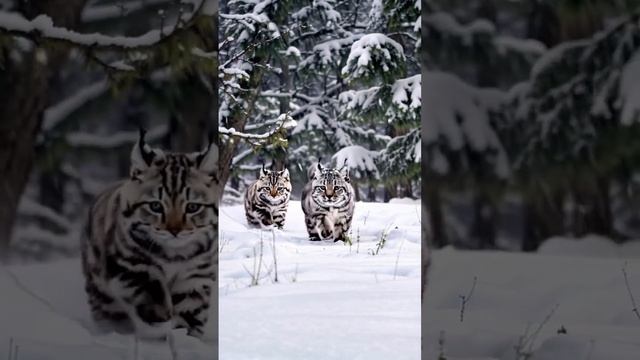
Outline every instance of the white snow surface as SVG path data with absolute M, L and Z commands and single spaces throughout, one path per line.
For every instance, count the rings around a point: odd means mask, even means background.
M 352 247 L 341 243 L 308 241 L 303 215 L 299 201 L 290 201 L 284 230 L 261 230 L 247 228 L 243 206 L 222 206 L 220 212 L 220 239 L 219 338 L 221 359 L 306 359 L 401 359 L 420 360 L 420 204 L 357 203 L 352 226 Z M 263 263 L 259 285 L 250 287 L 252 270 L 254 266 L 254 248 L 257 254 L 262 236 L 263 242 Z M 384 230 L 388 231 L 387 242 L 377 255 L 370 255 Z M 273 282 L 275 275 L 272 242 L 274 233 L 278 275 L 278 283 Z
M 525 359 L 517 356 L 515 348 L 529 326 L 529 337 L 525 342 L 536 360 L 582 359 L 599 360 L 637 360 L 640 353 L 640 320 L 633 313 L 622 270 L 625 264 L 630 286 L 636 298 L 640 297 L 640 247 L 631 243 L 620 248 L 609 240 L 591 236 L 580 239 L 554 238 L 545 243 L 538 254 L 460 251 L 449 248 L 432 252 L 432 263 L 423 311 L 427 320 L 423 326 L 424 346 L 424 359 L 436 360 L 441 352 L 450 360 L 492 359 L 501 360 Z M 461 297 L 469 294 L 476 276 L 476 287 L 465 306 L 464 319 L 460 321 Z M 543 324 L 537 336 L 531 335 Z M 567 331 L 564 335 L 557 331 L 563 328 Z M 440 338 L 445 342 L 442 346 L 438 344 Z
M 84 288 L 84 282 L 79 259 L 72 259 L 40 264 L 0 266 L 0 353 L 2 357 L 8 356 L 11 343 L 20 360 L 77 360 L 94 359 L 99 360 L 134 359 L 134 339 L 132 335 L 126 335 L 100 330 L 91 320 Z M 209 360 L 217 350 L 211 342 L 206 342 L 187 336 L 185 332 L 176 330 L 174 334 L 180 359 Z M 172 359 L 168 344 L 159 342 L 140 342 L 138 346 L 139 359 Z M 217 330 L 213 326 L 208 328 L 206 338 L 211 339 Z

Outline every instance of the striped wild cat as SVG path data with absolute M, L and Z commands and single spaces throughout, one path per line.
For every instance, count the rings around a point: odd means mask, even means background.
M 346 241 L 351 224 L 355 205 L 354 201 L 355 194 L 349 178 L 348 171 L 344 169 L 326 168 L 318 163 L 308 169 L 309 181 L 303 189 L 301 201 L 302 208 L 305 215 L 305 221 L 310 240 L 315 241 L 329 239 Z
M 291 185 L 289 171 L 286 169 L 280 171 L 266 170 L 263 165 L 257 180 L 246 189 L 244 204 L 247 221 L 252 227 L 259 227 L 275 225 L 280 229 L 284 226 L 291 190 Z
M 211 294 L 215 285 L 217 254 L 217 226 L 218 221 L 216 171 L 218 150 L 211 145 L 201 153 L 168 153 L 149 147 L 144 141 L 144 131 L 141 131 L 139 140 L 132 150 L 130 177 L 101 193 L 91 209 L 85 237 L 82 243 L 82 264 L 86 281 L 85 286 L 93 318 L 96 322 L 135 331 L 138 336 L 145 338 L 165 338 L 173 328 L 186 328 L 190 335 L 201 337 L 207 320 Z

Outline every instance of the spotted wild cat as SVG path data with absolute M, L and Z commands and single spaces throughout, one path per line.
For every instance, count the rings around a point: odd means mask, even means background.
M 175 327 L 184 327 L 193 336 L 202 336 L 207 319 L 211 295 L 215 285 L 217 254 L 217 231 L 218 215 L 216 188 L 217 149 L 211 145 L 202 153 L 167 153 L 150 147 L 144 141 L 144 131 L 141 131 L 139 140 L 132 150 L 130 177 L 114 185 L 99 195 L 91 210 L 85 238 L 82 243 L 82 264 L 86 281 L 85 286 L 94 320 L 129 327 L 142 337 L 162 338 Z
M 258 227 L 275 225 L 279 228 L 283 228 L 285 220 L 291 192 L 291 184 L 288 170 L 286 169 L 279 171 L 268 170 L 263 167 L 260 171 L 259 178 L 246 189 L 244 205 L 247 221 L 251 226 Z
M 354 200 L 355 195 L 354 190 L 350 183 L 348 172 L 344 167 L 340 169 L 326 168 L 318 163 L 308 169 L 309 181 L 303 189 L 301 203 L 305 217 L 305 221 L 310 240 L 315 241 L 329 239 L 346 241 L 351 224 L 355 205 Z

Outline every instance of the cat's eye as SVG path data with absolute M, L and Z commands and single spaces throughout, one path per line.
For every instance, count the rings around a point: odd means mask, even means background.
M 188 203 L 186 206 L 185 212 L 190 214 L 198 212 L 202 207 L 202 205 L 201 204 L 193 203 Z
M 154 212 L 158 213 L 162 213 L 164 208 L 163 207 L 162 203 L 158 201 L 153 201 L 148 203 L 149 209 Z

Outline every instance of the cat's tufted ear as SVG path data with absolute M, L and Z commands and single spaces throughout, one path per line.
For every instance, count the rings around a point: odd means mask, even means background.
M 347 165 L 347 160 L 345 157 L 343 164 L 338 171 L 339 171 L 340 174 L 345 181 L 350 182 L 349 171 L 349 169 Z
M 198 169 L 207 174 L 212 174 L 217 171 L 218 161 L 218 149 L 217 145 L 213 143 L 213 138 L 210 134 L 209 139 L 209 144 L 207 148 L 197 154 L 195 159 Z
M 314 178 L 318 178 L 320 177 L 322 173 L 325 169 L 321 164 L 321 163 L 318 162 L 315 168 L 314 174 L 313 176 Z
M 262 178 L 266 176 L 267 176 L 268 172 L 269 171 L 265 169 L 265 166 L 264 161 L 261 166 L 260 173 L 259 172 L 259 177 Z
M 344 167 L 339 170 L 339 171 L 342 177 L 346 182 L 350 182 L 349 169 L 346 167 Z
M 151 148 L 145 141 L 146 130 L 140 127 L 139 138 L 132 150 L 130 158 L 131 164 L 130 172 L 132 177 L 136 177 L 140 173 L 145 171 L 156 162 L 164 160 L 164 153 L 160 150 Z
M 285 168 L 285 169 L 279 172 L 279 175 L 288 180 L 290 177 L 288 169 Z

